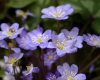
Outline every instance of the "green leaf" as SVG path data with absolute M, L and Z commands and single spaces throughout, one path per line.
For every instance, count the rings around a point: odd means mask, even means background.
M 100 10 L 98 10 L 98 12 L 93 16 L 99 18 L 100 18 Z
M 98 18 L 93 22 L 92 27 L 99 35 L 100 33 L 100 18 Z
M 4 75 L 4 70 L 0 69 L 0 77 L 3 77 Z
M 22 8 L 27 6 L 37 0 L 10 0 L 8 4 L 9 7 L 16 8 Z
M 80 0 L 81 4 L 91 13 L 93 13 L 93 10 L 94 4 L 93 0 Z

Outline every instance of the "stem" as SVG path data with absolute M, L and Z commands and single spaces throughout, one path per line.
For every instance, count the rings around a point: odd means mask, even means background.
M 90 58 L 93 53 L 96 49 L 96 47 L 93 47 L 93 48 L 90 52 L 88 56 L 86 58 L 82 63 L 80 67 L 79 66 L 80 70 Z
M 86 64 L 88 65 L 84 67 L 80 72 L 83 72 L 88 69 L 89 66 L 93 64 L 100 58 L 100 54 L 92 60 L 89 64 Z
M 59 32 L 61 28 L 60 23 L 59 19 L 58 21 L 57 19 L 57 32 Z

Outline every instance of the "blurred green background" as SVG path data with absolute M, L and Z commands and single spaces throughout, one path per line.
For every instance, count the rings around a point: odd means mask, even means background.
M 79 27 L 81 36 L 82 35 L 88 33 L 99 35 L 100 35 L 100 0 L 0 0 L 0 24 L 5 22 L 6 23 L 12 23 L 16 22 L 20 23 L 20 26 L 24 26 L 22 25 L 27 24 L 29 27 L 29 31 L 35 28 L 36 28 L 36 26 L 40 24 L 45 30 L 47 29 L 51 29 L 57 31 L 55 25 L 56 27 L 56 21 L 51 19 L 41 19 L 41 9 L 44 8 L 54 5 L 52 6 L 55 6 L 70 3 L 74 9 L 74 13 L 70 16 L 68 20 L 60 21 L 60 24 L 62 28 L 65 28 L 70 29 L 75 26 Z M 79 66 L 84 59 L 84 58 L 88 56 L 88 54 L 92 48 L 93 47 L 87 46 L 86 43 L 83 49 L 79 50 L 77 54 L 73 54 L 74 57 L 76 57 L 76 62 L 72 60 L 72 62 L 77 63 Z M 94 64 L 92 64 L 96 66 L 95 67 L 93 73 L 90 74 L 89 71 L 86 71 L 88 78 L 87 80 L 100 80 L 100 59 Z M 18 9 L 20 9 L 24 11 L 28 11 L 32 12 L 35 16 L 36 17 L 28 17 L 26 21 L 27 22 L 22 22 L 21 19 L 22 18 L 16 17 L 15 11 Z M 86 64 L 89 62 L 99 54 L 100 54 L 100 50 L 98 49 L 96 49 L 94 53 L 89 59 Z M 2 75 L 2 71 L 0 71 L 0 76 Z

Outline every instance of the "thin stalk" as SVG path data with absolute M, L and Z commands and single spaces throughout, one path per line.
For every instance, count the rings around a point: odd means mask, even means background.
M 84 58 L 84 60 L 79 68 L 80 70 L 90 58 L 92 54 L 93 54 L 96 49 L 96 47 L 93 47 L 93 48 L 90 52 L 88 56 L 87 56 L 85 60 Z
M 100 59 L 100 54 L 92 60 L 89 64 L 86 64 L 88 65 L 84 67 L 80 72 L 82 72 L 86 71 L 89 67 L 89 66 L 93 64 L 99 59 Z

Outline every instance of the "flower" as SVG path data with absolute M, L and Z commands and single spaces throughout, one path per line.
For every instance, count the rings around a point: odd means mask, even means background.
M 56 7 L 52 6 L 47 8 L 42 9 L 41 12 L 43 13 L 42 18 L 52 18 L 58 20 L 63 20 L 68 19 L 69 15 L 71 15 L 74 10 L 71 6 L 70 4 L 65 4 L 67 5 L 63 5 Z
M 68 29 L 64 29 L 60 32 L 63 32 L 67 39 L 68 40 L 74 40 L 74 44 L 73 47 L 76 48 L 76 49 L 75 51 L 71 51 L 73 52 L 77 51 L 77 49 L 78 48 L 82 48 L 84 46 L 82 44 L 83 40 L 83 36 L 79 36 L 78 33 L 79 33 L 79 29 L 76 27 L 74 27 L 74 29 L 73 27 L 71 31 L 66 30 Z
M 12 75 L 6 72 L 5 73 L 4 77 L 3 75 L 3 80 L 15 80 L 15 77 Z
M 35 15 L 30 12 L 29 11 L 25 12 L 22 10 L 18 10 L 20 9 L 16 10 L 16 12 L 15 12 L 17 17 L 22 17 L 22 21 L 26 20 L 28 16 L 34 17 L 33 16 Z
M 34 73 L 38 73 L 39 72 L 39 68 L 38 67 L 34 67 L 32 63 L 30 66 L 26 66 L 27 68 L 27 70 L 22 72 L 24 76 L 27 76 L 34 72 Z
M 33 44 L 33 46 L 39 46 L 41 48 L 46 48 L 48 44 L 48 42 L 51 38 L 51 30 L 46 30 L 43 34 L 43 31 L 41 27 L 38 27 L 38 28 L 28 33 L 28 34 L 30 37 Z
M 58 54 L 57 56 L 56 51 L 52 50 L 48 50 L 46 54 L 44 54 L 44 65 L 48 67 L 49 68 L 51 68 L 51 66 L 58 58 Z
M 23 28 L 18 29 L 19 25 L 18 23 L 15 23 L 10 26 L 8 24 L 4 23 L 1 24 L 1 30 L 3 31 L 0 31 L 0 36 L 1 34 L 0 40 L 4 39 L 5 38 L 14 39 L 15 38 L 22 32 Z
M 56 48 L 57 55 L 61 57 L 65 55 L 67 53 L 71 53 L 72 52 L 74 48 L 73 47 L 73 42 L 75 41 L 71 40 L 67 40 L 67 39 L 64 34 L 65 33 L 59 33 L 61 34 L 57 35 L 54 33 L 53 32 L 51 39 L 52 37 L 52 42 L 49 42 L 48 47 L 49 48 Z
M 83 35 L 84 39 L 84 40 L 88 45 L 93 46 L 100 48 L 100 36 L 93 35 L 89 34 L 85 35 Z
M 59 66 L 61 65 L 57 66 L 57 68 L 58 72 L 62 75 L 56 79 L 59 80 L 86 80 L 86 78 L 85 74 L 80 73 L 78 74 L 77 75 L 78 69 L 77 65 L 73 64 L 72 63 L 71 68 L 68 63 L 64 63 L 63 66 Z
M 56 77 L 56 75 L 52 73 L 48 73 L 46 76 L 46 80 L 57 80 Z
M 16 38 L 16 42 L 18 43 L 20 48 L 22 48 L 26 50 L 35 50 L 36 48 L 36 46 L 33 46 L 32 43 L 31 39 L 28 34 L 27 34 L 25 30 L 23 30 L 23 32 L 19 35 L 21 36 Z
M 4 56 L 5 63 L 13 65 L 14 63 L 23 57 L 23 52 L 22 54 L 19 48 L 13 48 L 11 49 L 15 52 L 12 54 L 10 54 L 9 58 L 8 56 Z
M 3 48 L 8 49 L 8 46 L 5 40 L 0 40 L 0 47 Z

